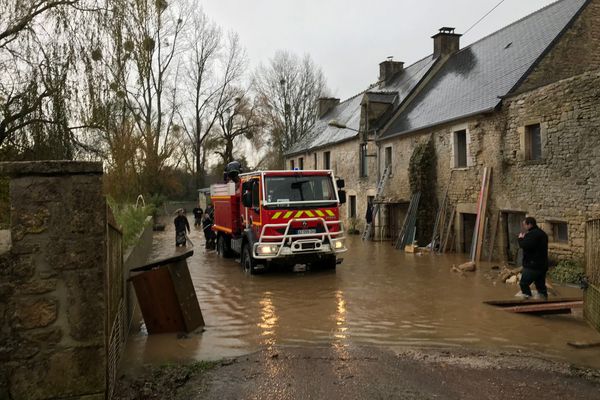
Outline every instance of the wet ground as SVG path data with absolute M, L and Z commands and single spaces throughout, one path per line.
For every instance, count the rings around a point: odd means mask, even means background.
M 476 351 L 517 352 L 576 365 L 600 368 L 600 349 L 575 350 L 566 345 L 568 341 L 599 341 L 600 337 L 578 316 L 539 317 L 511 314 L 483 304 L 482 300 L 511 298 L 518 290 L 518 286 L 492 282 L 491 265 L 463 276 L 450 272 L 451 265 L 463 262 L 463 258 L 456 256 L 419 256 L 396 251 L 387 243 L 362 243 L 359 237 L 351 237 L 348 244 L 350 249 L 336 272 L 274 273 L 256 276 L 246 275 L 234 259 L 221 259 L 213 252 L 205 252 L 200 230 L 189 235 L 195 246 L 195 253 L 188 263 L 206 323 L 206 331 L 182 338 L 175 335 L 131 335 L 126 351 L 125 368 L 131 370 L 143 364 L 158 364 L 197 360 L 216 360 L 284 347 L 293 353 L 292 347 L 316 349 L 321 348 L 328 354 L 333 351 L 373 346 L 391 354 L 403 353 L 408 349 L 435 349 L 457 351 L 468 349 Z M 156 233 L 152 257 L 168 256 L 174 251 L 174 232 Z M 560 296 L 581 296 L 579 289 L 557 287 Z
M 148 367 L 142 376 L 121 378 L 116 400 L 180 400 L 201 399 L 205 400 L 242 399 L 324 399 L 483 400 L 543 399 L 548 400 L 585 400 L 598 399 L 600 391 L 600 375 L 597 370 L 589 371 L 530 357 L 475 352 L 459 349 L 448 351 L 407 351 L 397 354 L 381 347 L 347 346 L 274 347 L 259 352 L 214 364 L 174 365 L 162 368 Z

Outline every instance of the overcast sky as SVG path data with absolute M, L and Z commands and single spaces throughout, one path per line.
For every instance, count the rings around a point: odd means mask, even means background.
M 266 0 L 206 0 L 201 2 L 206 13 L 224 29 L 238 32 L 253 66 L 272 57 L 276 50 L 285 49 L 300 54 L 309 53 L 322 68 L 332 95 L 343 99 L 362 91 L 378 77 L 378 64 L 389 56 L 409 64 L 432 53 L 433 45 L 431 37 L 442 26 L 456 27 L 458 33 L 463 33 L 480 18 L 497 4 L 499 0 Z M 497 9 L 475 28 L 462 38 L 461 48 L 553 2 L 553 0 L 506 0 Z

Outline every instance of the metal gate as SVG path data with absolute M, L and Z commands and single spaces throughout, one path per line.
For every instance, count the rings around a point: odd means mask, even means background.
M 123 257 L 123 246 L 122 233 L 115 221 L 109 206 L 107 206 L 107 224 L 106 228 L 107 248 L 107 271 L 105 291 L 106 299 L 107 324 L 106 329 L 107 335 L 106 339 L 107 357 L 107 399 L 111 399 L 114 393 L 117 379 L 117 371 L 122 354 L 124 350 L 127 334 L 124 302 L 125 286 L 125 281 Z
M 589 286 L 585 292 L 584 299 L 584 315 L 587 321 L 600 332 L 600 219 L 588 221 L 586 227 L 586 243 L 585 247 L 586 259 L 586 275 L 588 279 Z

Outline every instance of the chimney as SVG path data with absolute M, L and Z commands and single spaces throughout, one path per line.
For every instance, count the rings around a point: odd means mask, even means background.
M 318 117 L 321 118 L 334 108 L 339 104 L 340 104 L 340 99 L 336 98 L 319 98 L 318 101 Z
M 460 38 L 462 35 L 454 33 L 456 28 L 448 27 L 443 27 L 439 29 L 439 33 L 433 36 L 434 42 L 434 58 L 448 56 L 460 50 Z
M 387 83 L 399 73 L 404 70 L 404 63 L 397 61 L 393 61 L 393 57 L 388 57 L 386 61 L 381 62 L 379 65 L 380 69 L 380 73 L 379 77 L 380 85 Z

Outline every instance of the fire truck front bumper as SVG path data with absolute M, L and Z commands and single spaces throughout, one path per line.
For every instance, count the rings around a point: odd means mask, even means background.
M 326 221 L 322 218 L 307 218 L 305 219 L 294 219 L 285 224 L 272 224 L 264 225 L 260 240 L 253 247 L 254 258 L 259 259 L 267 259 L 284 258 L 310 254 L 317 255 L 342 253 L 347 251 L 344 234 L 340 221 Z M 321 223 L 324 228 L 324 232 L 316 234 L 312 233 L 306 234 L 302 234 L 290 233 L 292 223 L 299 222 L 316 222 Z M 265 235 L 265 231 L 270 228 L 285 228 L 284 235 L 270 236 Z M 330 226 L 336 226 L 340 229 L 336 231 L 330 231 Z

